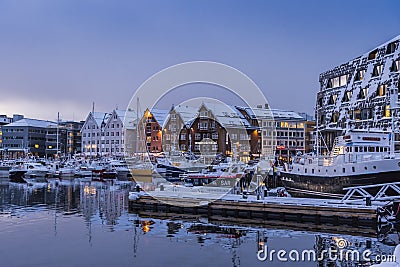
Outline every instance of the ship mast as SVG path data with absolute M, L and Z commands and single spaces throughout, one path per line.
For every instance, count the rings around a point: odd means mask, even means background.
M 315 142 L 316 152 L 316 156 L 319 157 L 319 122 L 318 107 L 316 109 L 316 125 Z

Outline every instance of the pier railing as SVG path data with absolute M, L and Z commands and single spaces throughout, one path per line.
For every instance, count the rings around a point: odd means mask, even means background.
M 348 192 L 344 196 L 341 201 L 344 202 L 354 201 L 358 201 L 361 199 L 359 198 L 368 199 L 371 201 L 391 201 L 396 199 L 400 199 L 400 182 L 396 182 L 392 183 L 381 184 L 371 185 L 359 186 L 344 188 L 344 190 Z M 369 192 L 378 192 L 374 194 Z M 389 194 L 390 191 L 393 194 Z

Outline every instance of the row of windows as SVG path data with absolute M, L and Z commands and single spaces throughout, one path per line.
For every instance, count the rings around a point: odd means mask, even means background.
M 102 132 L 101 135 L 102 136 L 120 136 L 120 132 L 105 132 L 107 133 Z M 98 132 L 96 133 L 83 133 L 82 136 L 85 137 L 91 137 L 100 136 L 100 133 Z
M 386 96 L 387 90 L 387 84 L 382 84 L 378 85 L 375 92 L 375 96 L 378 97 Z M 366 98 L 368 94 L 369 88 L 367 87 L 365 88 L 361 88 L 358 94 L 357 93 L 357 98 L 358 100 Z M 344 93 L 342 100 L 342 102 L 349 102 L 351 98 L 353 93 L 352 91 L 349 91 Z M 336 94 L 332 94 L 329 98 L 328 103 L 328 105 L 331 105 L 336 104 L 337 99 L 337 95 Z M 319 106 L 323 106 L 322 98 L 320 98 L 319 101 Z M 400 83 L 399 82 L 398 87 L 400 87 Z
M 9 133 L 16 132 L 24 132 L 24 129 L 14 128 L 16 129 L 10 128 L 12 129 L 4 128 L 3 131 L 6 132 L 11 132 Z M 28 131 L 31 132 L 31 130 Z
M 106 153 L 111 151 L 112 152 L 124 152 L 124 148 L 103 148 L 100 150 L 100 148 L 91 148 L 93 149 L 89 148 L 83 148 L 83 152 L 87 152 L 85 153 L 92 152 L 98 152 L 102 151 L 100 152 Z
M 303 138 L 304 136 L 304 132 L 296 131 L 298 132 L 286 131 L 277 131 L 276 134 L 277 132 L 277 137 L 296 137 Z
M 327 89 L 332 88 L 334 88 L 346 85 L 348 80 L 348 75 L 342 75 L 328 80 Z M 371 77 L 377 77 L 381 75 L 383 71 L 383 64 L 376 64 L 378 65 L 374 65 L 374 66 Z M 361 69 L 357 71 L 354 78 L 354 81 L 357 82 L 362 81 L 365 76 L 366 69 Z M 390 67 L 390 71 L 393 72 L 398 72 L 400 69 L 400 59 L 396 59 L 398 60 L 393 60 L 393 61 Z
M 277 139 L 277 143 L 281 146 L 290 147 L 302 147 L 304 146 L 304 142 L 302 141 L 290 141 L 284 140 L 286 141 L 278 140 Z M 267 141 L 269 142 L 268 145 L 271 145 L 271 141 Z
M 355 167 L 353 166 L 352 165 L 351 170 L 354 174 L 355 171 Z M 374 165 L 373 164 L 372 169 L 376 170 L 377 168 L 378 167 Z M 342 168 L 342 172 L 345 173 L 346 173 L 346 168 Z M 364 166 L 364 170 L 368 171 L 368 166 Z M 311 173 L 313 174 L 315 173 L 315 169 L 311 169 Z M 304 171 L 306 174 L 308 171 L 308 170 L 306 167 Z M 321 171 L 321 169 L 318 169 L 319 174 Z M 325 169 L 325 172 L 328 172 L 328 169 Z M 337 170 L 335 169 L 332 171 L 337 172 Z M 300 171 L 300 168 L 298 168 L 298 171 Z
M 101 140 L 101 143 L 104 144 L 120 144 L 120 140 Z M 82 141 L 82 143 L 83 145 L 88 144 L 90 145 L 91 143 L 94 144 L 100 144 L 100 140 L 95 141 L 91 142 L 92 141 L 85 142 L 87 141 Z M 124 144 L 124 140 L 121 140 L 121 144 Z

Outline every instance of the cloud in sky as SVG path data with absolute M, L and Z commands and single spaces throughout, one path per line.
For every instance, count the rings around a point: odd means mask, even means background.
M 273 107 L 312 112 L 318 87 L 318 73 L 347 61 L 400 34 L 400 18 L 397 11 L 400 5 L 397 1 L 384 1 L 378 6 L 371 1 L 333 1 L 329 3 L 317 1 L 107 1 L 50 0 L 21 1 L 6 0 L 0 2 L 0 93 L 0 114 L 22 113 L 29 117 L 54 119 L 58 110 L 67 119 L 84 119 L 92 107 L 93 100 L 98 111 L 109 111 L 117 105 L 122 108 L 127 105 L 134 90 L 151 75 L 171 65 L 194 60 L 210 60 L 230 65 L 242 71 L 255 81 L 263 91 Z

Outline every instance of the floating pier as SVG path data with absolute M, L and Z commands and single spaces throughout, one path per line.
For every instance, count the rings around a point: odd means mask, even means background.
M 175 192 L 167 191 L 155 191 L 150 194 L 143 192 L 130 192 L 129 210 L 132 212 L 145 211 L 151 211 L 161 213 L 165 213 L 201 215 L 220 220 L 246 220 L 279 221 L 288 223 L 293 222 L 297 224 L 308 224 L 323 225 L 362 227 L 372 229 L 377 228 L 379 214 L 378 211 L 381 206 L 377 205 L 366 206 L 364 201 L 353 202 L 349 204 L 344 203 L 339 200 L 316 199 L 281 197 L 267 197 L 260 199 L 253 195 L 247 196 L 228 194 L 222 196 L 215 193 L 189 192 L 179 191 Z

